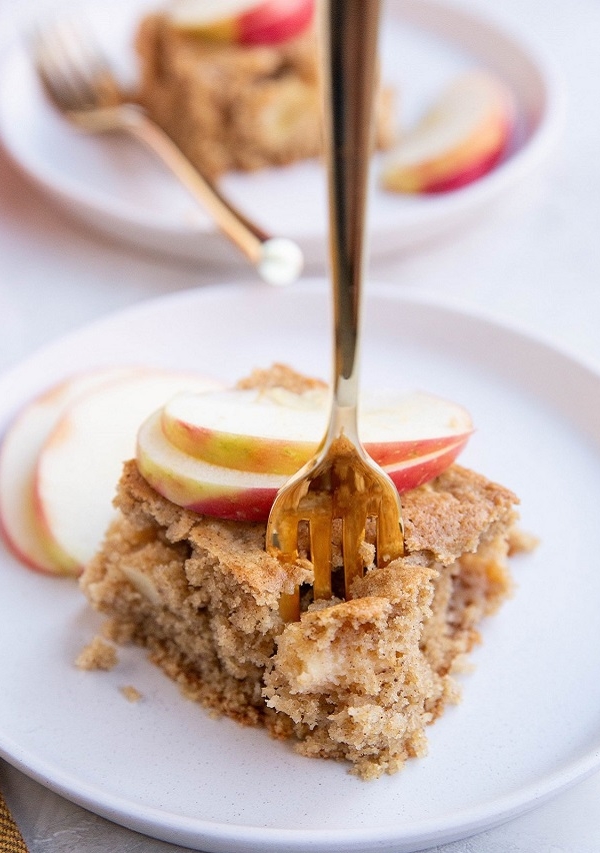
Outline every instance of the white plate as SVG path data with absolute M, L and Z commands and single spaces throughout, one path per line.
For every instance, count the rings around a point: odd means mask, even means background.
M 505 161 L 489 175 L 460 190 L 439 195 L 401 196 L 374 189 L 371 211 L 372 250 L 376 257 L 433 237 L 467 219 L 502 192 L 514 186 L 545 159 L 561 128 L 562 90 L 546 60 L 523 39 L 460 8 L 430 0 L 389 0 L 382 42 L 384 79 L 398 88 L 402 121 L 409 125 L 456 74 L 472 66 L 482 66 L 497 72 L 511 85 L 518 103 L 519 122 L 514 144 Z M 93 227 L 143 247 L 197 260 L 234 264 L 240 260 L 203 213 L 155 160 L 135 143 L 119 137 L 92 139 L 74 133 L 46 104 L 21 44 L 7 54 L 0 73 L 0 136 L 14 161 L 64 208 Z M 270 232 L 295 238 L 304 250 L 308 263 L 322 263 L 325 256 L 326 211 L 324 174 L 315 160 L 288 168 L 267 170 L 253 174 L 229 174 L 222 185 L 232 199 Z M 87 0 L 82 4 L 108 49 L 130 75 L 134 64 L 130 45 L 136 22 L 150 0 Z
M 34 574 L 1 550 L 2 590 L 0 606 L 0 680 L 4 697 L 0 705 L 0 754 L 34 778 L 72 800 L 112 820 L 161 839 L 216 853 L 394 852 L 413 851 L 480 831 L 538 804 L 600 766 L 600 577 L 597 543 L 597 497 L 600 478 L 600 373 L 515 328 L 449 305 L 372 285 L 367 299 L 363 383 L 426 388 L 467 405 L 477 428 L 462 461 L 514 489 L 522 499 L 522 525 L 542 538 L 534 555 L 514 559 L 517 593 L 483 629 L 484 643 L 474 654 L 475 671 L 464 679 L 464 700 L 429 729 L 430 756 L 409 763 L 401 773 L 366 784 L 347 774 L 344 764 L 302 758 L 263 731 L 212 718 L 199 706 L 182 698 L 173 683 L 147 661 L 141 649 L 121 650 L 119 666 L 109 673 L 82 673 L 72 663 L 99 625 L 73 582 Z M 248 285 L 211 288 L 153 301 L 104 320 L 53 344 L 0 378 L 0 426 L 36 391 L 79 367 L 134 362 L 193 368 L 229 380 L 278 359 L 327 377 L 330 354 L 328 294 L 322 280 L 282 291 Z M 134 684 L 146 698 L 132 706 L 117 688 Z

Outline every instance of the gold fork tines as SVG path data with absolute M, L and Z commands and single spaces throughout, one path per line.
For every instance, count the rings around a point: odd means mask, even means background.
M 308 522 L 310 557 L 314 570 L 313 593 L 314 600 L 332 598 L 332 562 L 334 521 L 341 521 L 341 544 L 344 573 L 344 598 L 351 599 L 351 586 L 357 577 L 362 577 L 366 560 L 363 549 L 368 518 L 376 523 L 376 564 L 382 567 L 405 552 L 398 496 L 395 487 L 353 443 L 341 436 L 325 448 L 323 456 L 308 474 L 302 471 L 279 492 L 270 516 L 267 531 L 268 549 L 282 561 L 292 561 L 298 557 L 298 529 L 302 522 Z M 298 620 L 300 609 L 300 592 L 298 588 L 292 593 L 281 597 L 280 612 L 285 621 Z

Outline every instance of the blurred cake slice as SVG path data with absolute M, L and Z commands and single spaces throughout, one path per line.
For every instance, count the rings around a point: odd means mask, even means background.
M 141 78 L 137 99 L 147 112 L 171 137 L 195 166 L 211 178 L 231 170 L 255 170 L 263 167 L 283 165 L 318 156 L 321 150 L 320 102 L 315 38 L 310 29 L 295 37 L 273 44 L 240 44 L 224 40 L 213 40 L 178 26 L 166 11 L 146 16 L 139 27 L 136 43 L 141 69 Z M 394 140 L 391 90 L 385 88 L 380 94 L 377 124 L 377 146 L 388 148 Z

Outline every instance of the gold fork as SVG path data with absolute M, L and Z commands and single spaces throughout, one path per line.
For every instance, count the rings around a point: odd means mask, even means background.
M 299 276 L 303 266 L 303 257 L 300 248 L 289 238 L 270 236 L 227 200 L 211 181 L 193 166 L 169 137 L 152 121 L 138 105 L 128 100 L 102 51 L 89 32 L 68 19 L 64 18 L 33 28 L 30 39 L 33 60 L 40 81 L 47 96 L 60 113 L 79 129 L 90 133 L 125 132 L 136 138 L 155 153 L 189 192 L 209 213 L 220 230 L 256 268 L 263 279 L 272 284 L 289 284 Z
M 321 64 L 323 68 L 326 160 L 328 169 L 331 271 L 334 302 L 334 363 L 331 410 L 327 432 L 315 456 L 278 492 L 267 523 L 267 549 L 285 563 L 298 556 L 298 529 L 300 522 L 308 522 L 311 561 L 314 568 L 314 599 L 332 597 L 332 539 L 334 520 L 341 519 L 345 596 L 350 599 L 352 581 L 363 573 L 362 546 L 369 517 L 376 520 L 377 565 L 382 566 L 404 553 L 404 545 L 400 502 L 396 488 L 386 473 L 369 458 L 359 440 L 357 420 L 360 315 L 365 259 L 366 217 L 369 163 L 373 137 L 373 113 L 380 0 L 323 0 L 321 7 Z M 299 619 L 299 590 L 281 597 L 280 612 L 285 620 Z

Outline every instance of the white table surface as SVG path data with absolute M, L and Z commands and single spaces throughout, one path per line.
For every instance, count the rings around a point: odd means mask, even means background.
M 500 6 L 503 20 L 537 40 L 553 58 L 565 79 L 568 101 L 567 121 L 563 142 L 545 169 L 459 232 L 398 257 L 372 264 L 372 278 L 419 292 L 439 292 L 517 320 L 554 338 L 558 343 L 600 364 L 600 103 L 597 86 L 600 79 L 600 5 L 597 0 L 507 0 L 497 5 L 488 0 L 470 0 L 462 5 L 497 15 Z M 106 240 L 62 216 L 15 171 L 0 151 L 0 371 L 11 366 L 40 346 L 93 319 L 146 299 L 192 287 L 205 287 L 244 275 L 234 271 L 167 261 Z M 93 853 L 105 851 L 172 853 L 181 849 L 133 833 L 77 808 L 0 761 L 0 783 L 32 853 Z M 478 836 L 434 849 L 439 853 L 596 853 L 600 850 L 600 775 L 595 775 L 520 818 Z M 3 30 L 17 0 L 0 0 Z

